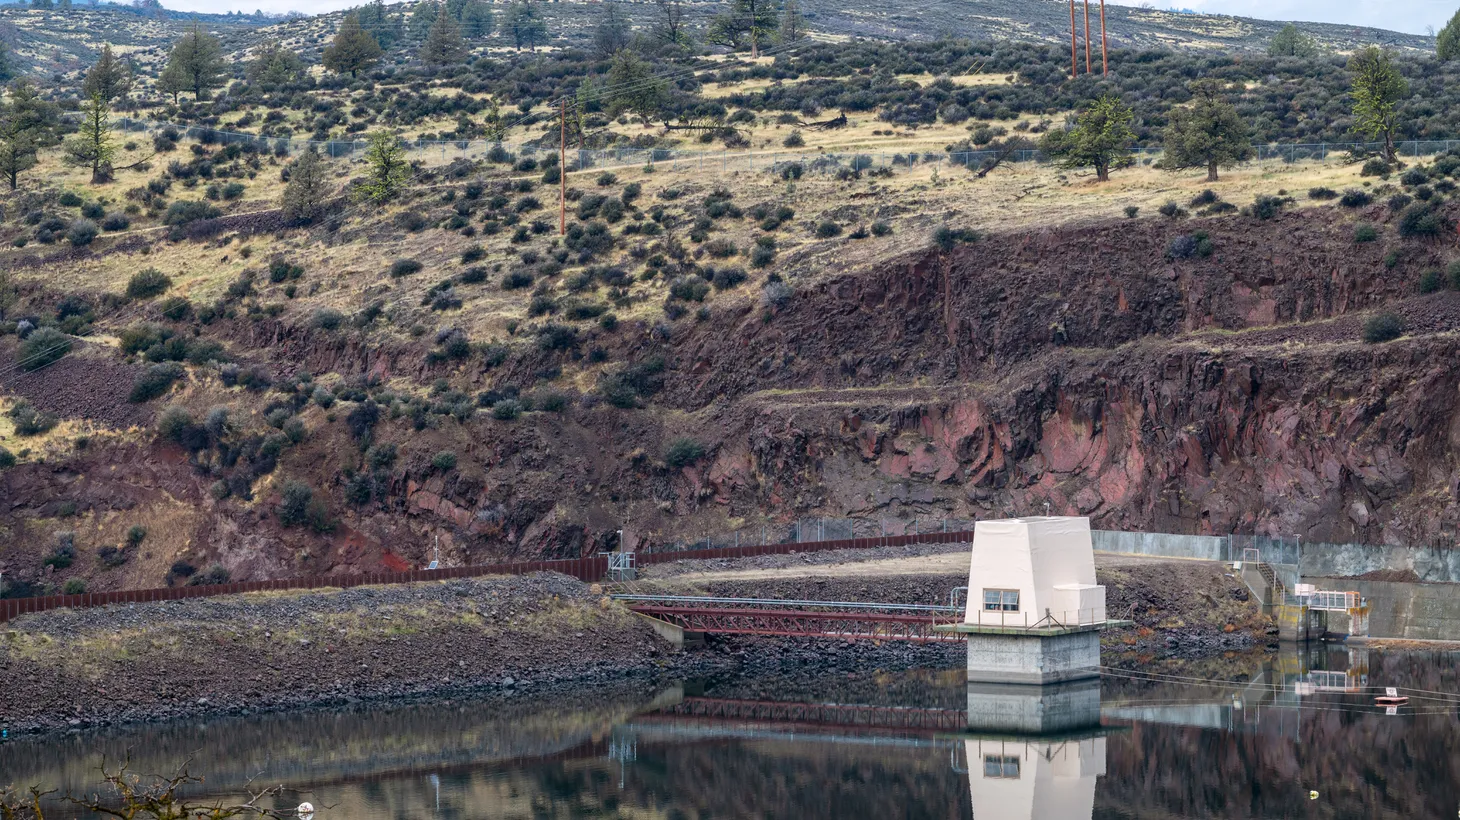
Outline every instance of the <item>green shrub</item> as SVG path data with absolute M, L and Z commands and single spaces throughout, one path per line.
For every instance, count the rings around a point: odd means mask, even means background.
M 697 276 L 684 276 L 676 279 L 670 284 L 669 291 L 670 298 L 686 301 L 702 302 L 710 290 L 710 283 Z
M 159 436 L 166 440 L 177 443 L 181 442 L 188 429 L 193 426 L 193 419 L 191 415 L 184 407 L 173 405 L 168 407 L 158 416 L 157 425 Z
M 841 226 L 832 220 L 824 220 L 815 227 L 815 237 L 824 239 L 836 237 L 842 232 Z
M 1455 290 L 1460 290 L 1460 259 L 1449 263 L 1446 269 L 1446 275 L 1450 289 Z
M 56 536 L 56 547 L 43 559 L 43 565 L 59 570 L 70 567 L 75 562 L 76 554 L 73 532 L 58 532 Z
M 497 419 L 506 421 L 516 419 L 521 415 L 522 409 L 522 405 L 518 400 L 509 398 L 498 401 L 493 405 L 492 412 L 493 417 Z
M 165 274 L 155 268 L 148 268 L 131 275 L 126 288 L 126 295 L 133 299 L 150 299 L 167 291 L 172 286 L 172 280 Z
M 147 529 L 140 525 L 133 525 L 128 530 L 126 534 L 126 541 L 129 546 L 137 546 L 144 540 L 147 534 Z
M 0 469 L 12 468 L 17 462 L 15 455 L 1 445 L 0 448 Z
M 1312 200 L 1316 200 L 1320 201 L 1338 198 L 1339 194 L 1331 188 L 1319 186 L 1310 188 L 1308 192 L 1308 198 Z
M 180 559 L 172 564 L 169 570 L 169 574 L 181 577 L 191 577 L 196 573 L 196 569 L 192 564 L 185 560 Z
M 202 200 L 174 201 L 169 207 L 164 216 L 164 224 L 173 227 L 181 227 L 196 221 L 218 218 L 221 214 L 218 208 Z
M 1352 208 L 1360 208 L 1369 205 L 1372 201 L 1372 197 L 1368 192 L 1355 188 L 1345 189 L 1338 203 L 1343 207 Z
M 338 329 L 342 324 L 345 317 L 341 312 L 332 308 L 324 307 L 315 310 L 311 318 L 311 323 L 315 328 L 332 331 Z
M 53 414 L 37 410 L 31 403 L 23 399 L 14 404 L 7 414 L 12 420 L 16 434 L 22 436 L 40 435 L 54 428 L 58 422 L 57 417 Z
M 214 564 L 205 572 L 192 575 L 188 582 L 188 586 L 211 586 L 227 584 L 231 578 L 231 573 L 225 568 L 219 564 Z
M 73 247 L 84 247 L 90 245 L 99 234 L 100 229 L 96 222 L 82 217 L 72 222 L 67 232 L 67 240 Z
M 372 470 L 387 469 L 394 464 L 398 456 L 398 447 L 392 443 L 381 443 L 370 447 L 366 454 L 366 461 Z
M 63 585 L 63 594 L 70 595 L 79 595 L 84 594 L 87 590 L 87 584 L 85 580 L 81 578 L 70 578 Z
M 1124 208 L 1124 215 L 1129 219 L 1133 219 L 1137 217 L 1140 210 L 1139 206 L 1129 205 Z
M 134 403 L 141 403 L 149 401 L 167 392 L 175 382 L 183 378 L 186 372 L 179 364 L 168 362 L 150 366 L 135 378 L 127 401 Z
M 292 263 L 281 257 L 277 257 L 270 261 L 269 270 L 269 278 L 272 283 L 279 283 L 289 280 L 296 280 L 301 278 L 304 272 L 304 266 Z
M 1260 220 L 1269 220 L 1275 217 L 1284 207 L 1285 202 L 1282 198 L 1264 194 L 1260 194 L 1255 197 L 1254 202 L 1250 209 L 1251 215 Z
M 125 550 L 111 545 L 107 545 L 97 549 L 98 559 L 103 566 L 107 568 L 115 568 L 124 565 L 128 559 L 128 555 Z
M 672 441 L 666 450 L 665 461 L 670 467 L 681 468 L 693 463 L 703 457 L 706 452 L 705 447 L 696 440 L 686 437 L 681 437 Z
M 568 402 L 568 396 L 562 392 L 551 390 L 545 390 L 538 393 L 534 399 L 534 404 L 538 410 L 545 412 L 561 412 L 566 409 Z
M 933 232 L 932 238 L 935 245 L 946 252 L 961 244 L 971 244 L 979 240 L 980 234 L 972 229 L 957 229 L 946 226 L 941 226 Z
M 313 498 L 313 490 L 306 484 L 296 480 L 288 480 L 281 489 L 281 499 L 276 509 L 276 517 L 283 526 L 289 527 L 306 523 L 309 505 Z
M 24 370 L 35 370 L 53 363 L 65 356 L 71 350 L 72 344 L 71 338 L 57 329 L 46 327 L 33 330 L 18 347 L 16 357 L 18 365 Z
M 446 472 L 455 468 L 457 464 L 457 457 L 455 453 L 450 451 L 442 451 L 435 454 L 432 458 L 432 465 L 435 470 L 442 472 Z
M 397 259 L 392 264 L 390 270 L 391 277 L 399 278 L 419 272 L 423 267 L 422 263 L 413 259 Z
M 1376 157 L 1370 159 L 1363 164 L 1360 171 L 1360 176 L 1378 176 L 1382 177 L 1390 174 L 1392 170 L 1390 165 L 1384 160 Z
M 1356 225 L 1354 229 L 1354 241 L 1357 243 L 1363 243 L 1372 242 L 1378 239 L 1379 233 L 1378 227 L 1371 223 L 1363 222 Z
M 1441 216 L 1427 204 L 1414 204 L 1404 210 L 1399 220 L 1398 231 L 1400 236 L 1414 238 L 1439 236 L 1443 229 L 1443 221 Z
M 1372 344 L 1386 342 L 1398 338 L 1403 334 L 1404 328 L 1402 319 L 1394 313 L 1383 313 L 1371 317 L 1363 324 L 1362 337 L 1365 342 Z
M 1442 273 L 1436 269 L 1428 269 L 1421 273 L 1418 285 L 1420 293 L 1424 294 L 1428 294 L 1436 292 L 1442 289 L 1445 284 L 1445 279 Z
M 872 235 L 878 237 L 883 237 L 891 234 L 894 230 L 887 222 L 878 220 L 872 223 L 871 228 Z

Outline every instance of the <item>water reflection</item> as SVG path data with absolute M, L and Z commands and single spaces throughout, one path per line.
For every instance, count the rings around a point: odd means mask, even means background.
M 179 724 L 106 734 L 0 744 L 0 780 L 77 790 L 89 787 L 101 753 L 115 758 L 130 747 L 139 770 L 163 770 L 194 752 L 210 792 L 234 793 L 251 778 L 309 791 L 311 801 L 335 806 L 320 819 L 454 818 L 624 816 L 673 817 L 1001 818 L 1160 817 L 1452 817 L 1457 810 L 1460 752 L 1450 751 L 1459 726 L 1454 699 L 1428 694 L 1392 716 L 1372 705 L 1373 686 L 1400 685 L 1437 692 L 1460 692 L 1453 656 L 1353 652 L 1321 646 L 1314 651 L 1232 657 L 1193 667 L 1139 662 L 1098 682 L 1032 689 L 966 685 L 961 670 L 923 670 L 829 678 L 801 675 L 666 686 L 650 693 L 631 686 L 585 694 L 570 702 L 501 704 L 464 700 L 446 704 Z M 1237 674 L 1237 684 L 1209 681 Z

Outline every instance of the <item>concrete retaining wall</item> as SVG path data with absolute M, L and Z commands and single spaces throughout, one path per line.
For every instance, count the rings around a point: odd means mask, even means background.
M 1211 560 L 1228 560 L 1228 539 L 1220 536 L 1187 535 L 1096 530 L 1091 532 L 1094 550 L 1107 552 Z
M 1460 640 L 1460 588 L 1450 584 L 1437 584 L 1367 581 L 1349 579 L 1312 577 L 1308 579 L 1322 588 L 1357 591 L 1370 605 L 1369 636 L 1377 638 L 1403 638 L 1421 640 Z
M 1356 576 L 1379 570 L 1413 570 L 1421 581 L 1455 583 L 1460 581 L 1460 550 L 1446 548 L 1345 544 L 1312 543 L 1303 545 L 1301 552 L 1301 568 L 1304 576 Z

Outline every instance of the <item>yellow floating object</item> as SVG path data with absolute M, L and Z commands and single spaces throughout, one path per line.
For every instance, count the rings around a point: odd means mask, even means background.
M 1310 800 L 1315 800 L 1319 797 L 1319 793 L 1315 790 L 1310 790 L 1308 794 Z

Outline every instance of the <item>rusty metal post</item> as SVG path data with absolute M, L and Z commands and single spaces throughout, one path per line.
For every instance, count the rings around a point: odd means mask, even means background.
M 1085 46 L 1086 66 L 1087 74 L 1093 73 L 1091 51 L 1091 36 L 1090 27 L 1089 0 L 1083 0 L 1084 12 Z
M 1108 64 L 1108 52 L 1105 19 L 1105 0 L 1100 0 L 1100 21 L 1102 41 L 1102 56 L 1103 74 L 1108 76 L 1109 71 Z
M 1077 77 L 1077 33 L 1075 15 L 1075 5 L 1074 0 L 1070 0 L 1069 6 L 1070 12 L 1071 52 L 1071 72 L 1072 78 Z

